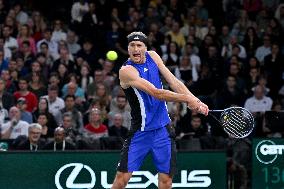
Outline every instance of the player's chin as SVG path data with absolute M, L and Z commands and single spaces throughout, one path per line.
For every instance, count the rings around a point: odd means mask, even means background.
M 142 62 L 141 61 L 141 57 L 139 56 L 133 56 L 132 58 L 133 62 L 138 63 Z

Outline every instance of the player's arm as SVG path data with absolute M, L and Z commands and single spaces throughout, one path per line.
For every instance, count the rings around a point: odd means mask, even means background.
M 192 109 L 199 109 L 201 105 L 205 109 L 204 111 L 207 116 L 208 112 L 208 106 L 203 103 L 189 91 L 187 87 L 178 79 L 174 76 L 164 64 L 162 60 L 158 54 L 154 51 L 148 51 L 151 56 L 157 65 L 159 69 L 160 72 L 168 83 L 171 88 L 177 93 L 184 94 L 188 95 L 190 98 L 190 100 L 188 104 Z
M 168 90 L 160 89 L 156 88 L 153 84 L 146 80 L 140 77 L 138 72 L 134 67 L 130 66 L 124 66 L 120 69 L 119 74 L 120 84 L 122 88 L 124 88 L 133 87 L 143 91 L 160 100 L 169 101 L 180 102 L 184 102 L 189 103 L 190 99 L 189 95 L 183 94 L 179 94 Z

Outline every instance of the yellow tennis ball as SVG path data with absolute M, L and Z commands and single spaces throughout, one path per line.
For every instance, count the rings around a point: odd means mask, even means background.
M 107 59 L 111 61 L 115 61 L 118 57 L 117 53 L 114 51 L 108 51 L 106 55 Z

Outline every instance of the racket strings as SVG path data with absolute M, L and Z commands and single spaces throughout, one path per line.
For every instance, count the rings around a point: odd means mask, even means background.
M 254 123 L 252 115 L 246 110 L 242 108 L 234 107 L 235 108 L 230 108 L 224 111 L 221 116 L 221 122 L 224 129 L 228 134 L 234 137 L 241 138 L 242 138 L 250 134 L 253 128 L 253 125 Z

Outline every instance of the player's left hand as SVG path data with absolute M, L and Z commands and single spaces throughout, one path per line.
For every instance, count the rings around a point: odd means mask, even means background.
M 207 105 L 202 102 L 201 101 L 197 111 L 199 112 L 197 113 L 200 113 L 206 116 L 208 115 L 209 109 Z
M 192 109 L 192 110 L 196 111 L 198 113 L 202 114 L 206 116 L 208 115 L 209 109 L 207 105 L 202 102 L 198 99 L 194 104 L 192 107 L 191 105 Z

